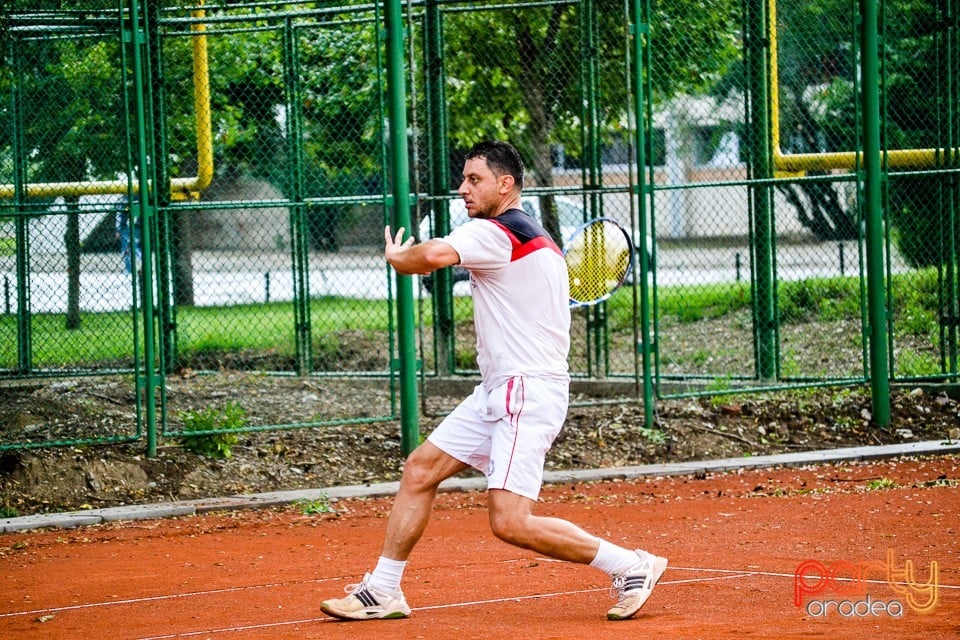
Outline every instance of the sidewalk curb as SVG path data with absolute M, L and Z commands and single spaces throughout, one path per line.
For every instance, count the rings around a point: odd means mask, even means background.
M 49 527 L 68 528 L 117 521 L 130 521 L 202 514 L 217 511 L 274 507 L 301 501 L 393 496 L 399 488 L 399 482 L 384 483 L 239 495 L 184 501 L 127 506 L 0 519 L 0 533 L 22 531 Z M 960 454 L 960 442 L 946 441 L 925 441 L 903 444 L 854 447 L 760 456 L 585 470 L 550 471 L 544 472 L 544 484 L 609 480 L 622 480 L 642 477 L 677 476 L 732 470 L 810 465 L 848 461 L 859 461 L 908 456 Z M 482 490 L 486 487 L 485 478 L 452 478 L 440 485 L 440 490 L 446 492 Z

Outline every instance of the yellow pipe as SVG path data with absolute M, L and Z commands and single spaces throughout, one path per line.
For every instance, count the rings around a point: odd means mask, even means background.
M 203 23 L 191 25 L 191 31 L 198 35 L 193 35 L 193 62 L 195 129 L 197 140 L 197 158 L 198 170 L 196 176 L 171 179 L 170 184 L 172 199 L 198 198 L 201 191 L 210 185 L 213 175 L 213 146 L 210 99 L 209 73 L 206 28 Z M 126 180 L 109 180 L 107 181 L 29 183 L 23 188 L 27 198 L 113 194 L 127 193 L 130 186 Z M 13 198 L 16 192 L 14 185 L 0 185 L 0 198 Z M 205 17 L 205 10 L 196 10 L 190 13 L 195 18 Z M 132 184 L 136 191 L 137 182 Z
M 174 198 L 180 193 L 198 197 L 198 193 L 209 186 L 213 177 L 213 145 L 210 100 L 209 71 L 206 31 L 204 23 L 194 23 L 190 30 L 196 34 L 193 38 L 193 59 L 195 126 L 197 145 L 197 153 L 198 171 L 196 177 L 171 179 L 171 191 Z M 203 9 L 192 11 L 192 17 L 201 18 L 205 16 Z
M 768 11 L 770 38 L 770 80 L 772 141 L 774 168 L 777 173 L 798 173 L 836 169 L 853 170 L 862 163 L 862 153 L 858 151 L 790 154 L 782 151 L 780 143 L 780 118 L 776 10 L 776 0 L 768 0 Z M 893 168 L 916 168 L 936 166 L 938 160 L 947 157 L 951 150 L 945 149 L 905 149 L 885 151 L 886 165 Z

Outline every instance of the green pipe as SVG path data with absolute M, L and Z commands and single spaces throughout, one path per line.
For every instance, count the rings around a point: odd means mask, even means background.
M 406 133 L 407 129 L 405 77 L 404 72 L 404 29 L 401 0 L 385 0 L 385 19 L 386 29 L 388 108 L 391 186 L 392 228 L 394 232 L 400 227 L 407 228 L 406 237 L 410 236 L 410 183 Z M 401 430 L 401 450 L 408 456 L 419 443 L 419 427 L 418 423 L 416 341 L 414 314 L 415 309 L 411 276 L 396 274 L 397 300 Z
M 773 380 L 776 376 L 776 290 L 774 256 L 773 210 L 770 185 L 762 184 L 749 187 L 752 196 L 755 263 L 754 292 L 756 371 L 760 380 Z M 770 122 L 769 111 L 770 105 L 768 57 L 770 45 L 766 2 L 762 0 L 748 0 L 746 4 L 747 14 L 745 52 L 748 68 L 749 116 L 750 128 L 750 178 L 768 179 L 774 176 L 771 157 Z
M 155 216 L 155 208 L 149 188 L 150 182 L 148 172 L 152 164 L 147 160 L 150 155 L 148 150 L 146 90 L 145 76 L 148 72 L 143 60 L 146 35 L 142 27 L 145 23 L 138 0 L 130 0 L 130 21 L 132 37 L 132 57 L 134 89 L 134 110 L 137 129 L 137 149 L 139 193 L 139 200 L 131 203 L 131 228 L 135 227 L 137 216 L 141 217 L 143 257 L 140 278 L 142 285 L 142 312 L 144 332 L 144 396 L 146 419 L 147 457 L 156 457 L 157 439 L 156 391 L 157 387 L 154 316 L 154 278 L 152 261 L 153 233 L 152 227 Z
M 632 106 L 636 119 L 634 134 L 634 144 L 637 168 L 638 232 L 642 246 L 638 247 L 640 270 L 639 274 L 640 288 L 639 302 L 640 310 L 640 337 L 639 346 L 642 363 L 642 375 L 644 423 L 647 427 L 655 426 L 655 402 L 653 380 L 650 288 L 648 274 L 650 269 L 645 240 L 649 233 L 647 222 L 648 171 L 646 154 L 649 124 L 647 114 L 646 80 L 644 71 L 649 34 L 649 0 L 631 0 L 632 22 L 630 28 L 632 39 Z M 648 74 L 651 67 L 646 66 Z
M 427 129 L 429 137 L 430 180 L 429 191 L 432 196 L 446 195 L 449 191 L 451 180 L 447 151 L 448 139 L 444 85 L 445 73 L 443 55 L 442 18 L 437 0 L 427 0 L 424 18 L 424 52 L 426 72 L 426 89 Z M 452 374 L 455 369 L 455 329 L 451 269 L 442 269 L 434 274 L 435 282 L 433 297 L 436 322 L 436 369 L 446 374 Z M 432 200 L 430 205 L 434 223 L 436 237 L 446 235 L 450 230 L 448 201 L 443 199 Z
M 879 43 L 878 31 L 879 19 L 877 0 L 861 0 L 861 90 L 863 147 L 864 197 L 866 233 L 867 284 L 870 356 L 870 374 L 874 424 L 883 427 L 890 425 L 890 385 L 886 336 L 887 324 L 887 304 L 884 274 L 882 193 L 880 128 Z

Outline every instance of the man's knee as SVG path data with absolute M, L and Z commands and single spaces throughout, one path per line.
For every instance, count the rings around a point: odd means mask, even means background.
M 411 453 L 404 463 L 401 482 L 411 488 L 423 488 L 427 486 L 431 483 L 431 471 L 429 463 L 424 456 L 418 454 L 419 448 Z
M 523 534 L 524 529 L 520 521 L 514 516 L 507 514 L 496 514 L 490 513 L 490 525 L 492 533 L 499 539 L 510 544 L 522 546 Z
M 489 520 L 492 533 L 498 538 L 507 543 L 522 547 L 527 547 L 532 523 L 532 516 L 524 504 L 509 502 L 503 505 L 494 500 L 489 513 Z
M 436 488 L 442 481 L 461 470 L 465 466 L 446 454 L 430 443 L 426 442 L 415 449 L 405 461 L 402 475 L 401 484 L 410 489 L 417 490 Z

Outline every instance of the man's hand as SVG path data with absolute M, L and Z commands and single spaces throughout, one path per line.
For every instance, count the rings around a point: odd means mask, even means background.
M 402 254 L 414 244 L 415 240 L 412 236 L 403 243 L 402 238 L 405 231 L 405 227 L 400 227 L 394 238 L 391 234 L 389 225 L 384 228 L 385 246 L 384 253 L 386 261 L 390 264 L 396 266 L 397 261 L 401 258 Z
M 437 269 L 459 263 L 460 258 L 458 253 L 448 243 L 432 239 L 416 245 L 413 236 L 402 242 L 405 229 L 400 227 L 394 236 L 387 225 L 384 230 L 385 245 L 384 252 L 385 259 L 399 273 L 404 275 L 423 274 L 431 273 Z

